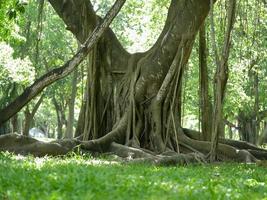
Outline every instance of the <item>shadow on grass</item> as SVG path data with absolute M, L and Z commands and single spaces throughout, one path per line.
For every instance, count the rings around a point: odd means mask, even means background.
M 261 199 L 267 196 L 267 178 L 266 169 L 257 167 L 253 165 L 228 164 L 199 166 L 177 167 L 159 167 L 137 164 L 125 165 L 103 159 L 95 159 L 91 157 L 84 158 L 79 156 L 66 157 L 62 158 L 49 158 L 51 157 L 39 158 L 16 156 L 5 153 L 0 153 L 0 198 L 5 199 L 45 199 L 72 199 L 137 199 Z

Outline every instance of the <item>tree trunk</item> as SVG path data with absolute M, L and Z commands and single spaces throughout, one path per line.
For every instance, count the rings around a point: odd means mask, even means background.
M 255 69 L 256 71 L 254 73 L 254 92 L 255 98 L 254 109 L 255 117 L 256 115 L 255 119 L 254 124 L 255 122 L 255 139 L 256 143 L 258 143 L 259 135 L 260 120 L 259 115 L 259 79 L 257 69 Z
M 19 131 L 18 126 L 18 114 L 14 115 L 11 119 L 11 127 L 12 133 L 18 133 L 18 129 Z
M 256 125 L 255 120 L 256 122 L 255 115 L 250 113 L 251 114 L 245 114 L 244 112 L 240 112 L 238 116 L 238 122 L 240 129 L 239 128 L 239 133 L 241 137 L 241 140 L 249 142 L 253 144 L 256 144 L 257 139 L 256 132 Z
M 203 139 L 207 141 L 211 141 L 212 121 L 211 122 L 212 116 L 212 105 L 210 100 L 209 91 L 209 82 L 207 64 L 207 56 L 206 37 L 205 24 L 202 24 L 204 25 L 200 28 L 199 37 L 199 56 L 200 76 L 200 82 L 201 92 L 200 90 L 201 96 L 201 128 L 203 136 Z
M 24 112 L 24 124 L 23 131 L 23 135 L 28 136 L 29 136 L 29 133 L 31 121 L 31 114 L 29 110 L 29 106 L 26 106 L 26 108 Z
M 32 112 L 30 112 L 29 107 L 28 105 L 26 108 L 24 114 L 25 117 L 24 120 L 23 135 L 28 136 L 29 136 L 29 132 L 31 124 L 33 120 L 34 116 L 39 108 L 43 100 L 44 96 L 43 94 L 36 103 L 33 108 Z
M 215 102 L 213 114 L 212 135 L 212 142 L 210 156 L 211 161 L 215 161 L 216 159 L 218 145 L 218 141 L 220 133 L 220 130 L 222 135 L 223 111 L 223 102 L 225 94 L 226 86 L 228 78 L 228 58 L 229 58 L 231 31 L 232 31 L 235 18 L 235 14 L 236 0 L 230 0 L 229 2 L 227 15 L 228 19 L 227 24 L 227 28 L 225 33 L 224 44 L 222 53 L 220 61 L 218 58 L 215 42 L 213 18 L 213 7 L 211 10 L 211 25 L 212 29 L 213 41 L 214 50 L 216 58 L 216 63 L 215 86 L 214 91 L 215 89 Z
M 71 97 L 69 103 L 69 109 L 67 125 L 66 132 L 66 138 L 73 138 L 73 134 L 74 118 L 74 111 L 75 101 L 77 89 L 77 81 L 78 75 L 78 71 L 76 68 L 73 73 L 72 84 L 72 88 Z
M 260 135 L 258 144 L 261 145 L 266 144 L 267 142 L 267 122 L 264 122 L 263 125 L 263 127 L 261 135 Z
M 55 97 L 53 99 L 53 104 L 54 104 L 57 116 L 57 137 L 58 139 L 62 139 L 63 137 L 63 127 L 66 120 L 65 117 L 65 110 L 64 106 L 62 102 L 60 103 L 57 101 Z

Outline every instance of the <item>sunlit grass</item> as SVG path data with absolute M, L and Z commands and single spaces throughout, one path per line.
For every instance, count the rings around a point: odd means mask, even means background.
M 160 167 L 137 164 L 126 165 L 106 159 L 96 159 L 89 156 L 84 158 L 79 156 L 72 156 L 61 158 L 39 158 L 16 156 L 5 153 L 0 153 L 0 199 L 9 199 L 14 200 L 19 199 L 56 199 L 54 200 L 63 199 L 120 199 L 206 199 L 267 199 L 267 169 L 255 165 L 233 164 L 214 165 L 178 167 Z

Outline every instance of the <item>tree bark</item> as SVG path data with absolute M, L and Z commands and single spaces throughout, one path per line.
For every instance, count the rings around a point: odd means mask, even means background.
M 24 120 L 23 135 L 28 136 L 29 136 L 29 134 L 30 126 L 34 117 L 42 102 L 44 97 L 44 95 L 42 95 L 38 100 L 34 106 L 32 112 L 30 112 L 28 105 L 25 110 L 24 115 L 25 116 Z
M 55 107 L 56 112 L 57 116 L 57 137 L 58 139 L 62 139 L 64 136 L 63 126 L 65 125 L 66 127 L 67 121 L 65 115 L 66 106 L 68 106 L 64 103 L 64 99 L 63 99 L 60 101 L 58 101 L 54 96 L 52 100 Z M 66 139 L 66 136 L 65 137 Z
M 15 115 L 11 118 L 11 127 L 12 133 L 18 133 L 19 130 L 18 125 L 18 115 L 17 114 Z
M 228 59 L 230 50 L 231 32 L 233 28 L 235 18 L 235 14 L 236 0 L 230 0 L 229 3 L 227 15 L 228 17 L 227 26 L 225 34 L 224 43 L 222 54 L 220 60 L 218 60 L 218 55 L 216 54 L 217 50 L 215 49 L 214 50 L 216 58 L 216 62 L 217 66 L 215 79 L 215 104 L 213 113 L 212 136 L 212 142 L 210 154 L 210 160 L 215 162 L 216 158 L 216 154 L 218 146 L 218 140 L 220 132 L 220 127 L 223 120 L 222 121 L 223 111 L 223 103 L 228 76 Z M 212 27 L 213 40 L 214 45 L 213 45 L 215 48 L 214 32 L 214 27 Z M 213 22 L 213 14 L 211 16 L 212 21 Z M 212 8 L 211 10 L 212 14 L 213 12 Z M 211 26 L 215 25 L 212 22 L 212 25 Z
M 73 133 L 74 119 L 75 103 L 76 94 L 77 90 L 77 86 L 78 70 L 74 70 L 72 80 L 72 88 L 71 97 L 69 103 L 69 108 L 68 119 L 66 131 L 66 138 L 73 138 Z
M 205 25 L 204 23 L 200 29 L 199 36 L 199 56 L 200 76 L 200 90 L 201 98 L 201 128 L 204 140 L 209 141 L 211 140 L 212 122 L 212 105 L 210 100 L 209 91 L 209 81 L 208 74 L 207 61 L 207 57 L 206 36 Z

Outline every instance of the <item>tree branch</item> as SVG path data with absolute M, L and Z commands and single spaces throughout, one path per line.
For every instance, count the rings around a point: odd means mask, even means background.
M 93 32 L 75 55 L 68 61 L 64 65 L 49 72 L 38 79 L 30 86 L 24 90 L 24 92 L 11 103 L 6 107 L 0 110 L 0 126 L 18 112 L 31 100 L 36 96 L 45 88 L 58 80 L 63 78 L 70 74 L 83 60 L 91 50 L 96 42 L 97 42 L 113 20 L 119 12 L 126 0 L 117 0 L 110 10 L 108 12 L 105 17 L 103 21 Z

